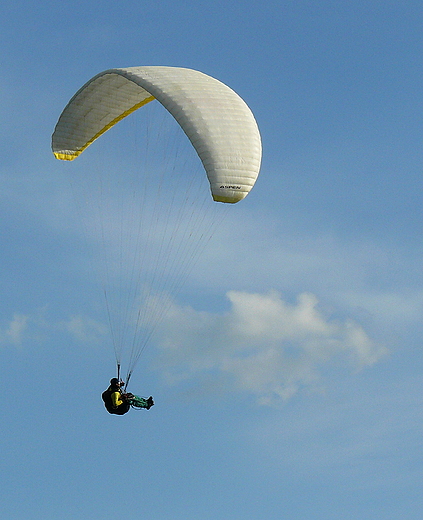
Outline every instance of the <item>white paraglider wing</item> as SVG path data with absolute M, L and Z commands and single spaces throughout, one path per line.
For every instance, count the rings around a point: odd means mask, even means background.
M 148 66 L 140 67 L 109 69 L 97 75 L 85 84 L 74 96 L 61 114 L 52 137 L 52 149 L 57 159 L 72 160 L 82 153 L 91 143 L 123 118 L 156 98 L 174 117 L 190 140 L 202 162 L 208 177 L 213 198 L 217 202 L 235 203 L 243 199 L 254 185 L 260 170 L 261 156 L 261 143 L 260 134 L 252 112 L 243 100 L 231 89 L 216 79 L 195 70 L 171 67 Z

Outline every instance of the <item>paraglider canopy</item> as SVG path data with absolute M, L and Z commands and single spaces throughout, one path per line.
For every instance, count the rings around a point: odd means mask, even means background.
M 254 116 L 244 101 L 231 89 L 219 81 L 198 71 L 184 68 L 153 66 L 109 69 L 93 77 L 74 95 L 60 116 L 52 138 L 52 149 L 57 159 L 72 160 L 82 153 L 90 144 L 127 115 L 156 98 L 175 118 L 192 143 L 202 162 L 207 174 L 213 198 L 217 202 L 235 203 L 243 199 L 253 187 L 259 173 L 261 158 L 261 139 Z

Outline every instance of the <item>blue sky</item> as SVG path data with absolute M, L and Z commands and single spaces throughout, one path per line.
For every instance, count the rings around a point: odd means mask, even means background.
M 422 34 L 423 10 L 420 2 L 362 1 L 200 2 L 62 2 L 53 4 L 5 0 L 0 26 L 3 68 L 0 81 L 2 140 L 0 227 L 2 249 L 0 279 L 0 356 L 4 381 L 0 501 L 4 517 L 13 520 L 61 519 L 242 520 L 420 519 L 422 507 L 423 284 L 421 277 L 422 239 Z M 245 99 L 257 118 L 263 141 L 263 160 L 260 178 L 248 198 L 231 211 L 192 272 L 184 293 L 173 301 L 169 313 L 134 374 L 133 391 L 156 397 L 153 409 L 115 417 L 107 415 L 98 396 L 114 373 L 114 358 L 107 337 L 102 294 L 96 282 L 96 261 L 81 227 L 69 183 L 50 151 L 51 132 L 64 105 L 82 84 L 102 69 L 140 65 L 181 66 L 201 70 L 229 85 Z

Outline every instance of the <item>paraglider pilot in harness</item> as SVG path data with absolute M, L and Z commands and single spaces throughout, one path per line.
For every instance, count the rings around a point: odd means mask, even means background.
M 148 410 L 155 404 L 151 395 L 148 399 L 147 399 L 128 393 L 122 392 L 121 387 L 125 385 L 125 383 L 117 378 L 112 378 L 110 381 L 110 385 L 107 390 L 102 393 L 102 397 L 105 407 L 110 414 L 123 415 L 127 413 L 131 407 L 138 409 L 144 408 Z

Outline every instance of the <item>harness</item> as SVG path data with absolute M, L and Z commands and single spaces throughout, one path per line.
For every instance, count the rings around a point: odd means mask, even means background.
M 111 414 L 122 415 L 128 412 L 130 407 L 130 403 L 124 402 L 116 408 L 113 407 L 111 395 L 116 391 L 110 387 L 102 393 L 102 399 L 107 410 Z

